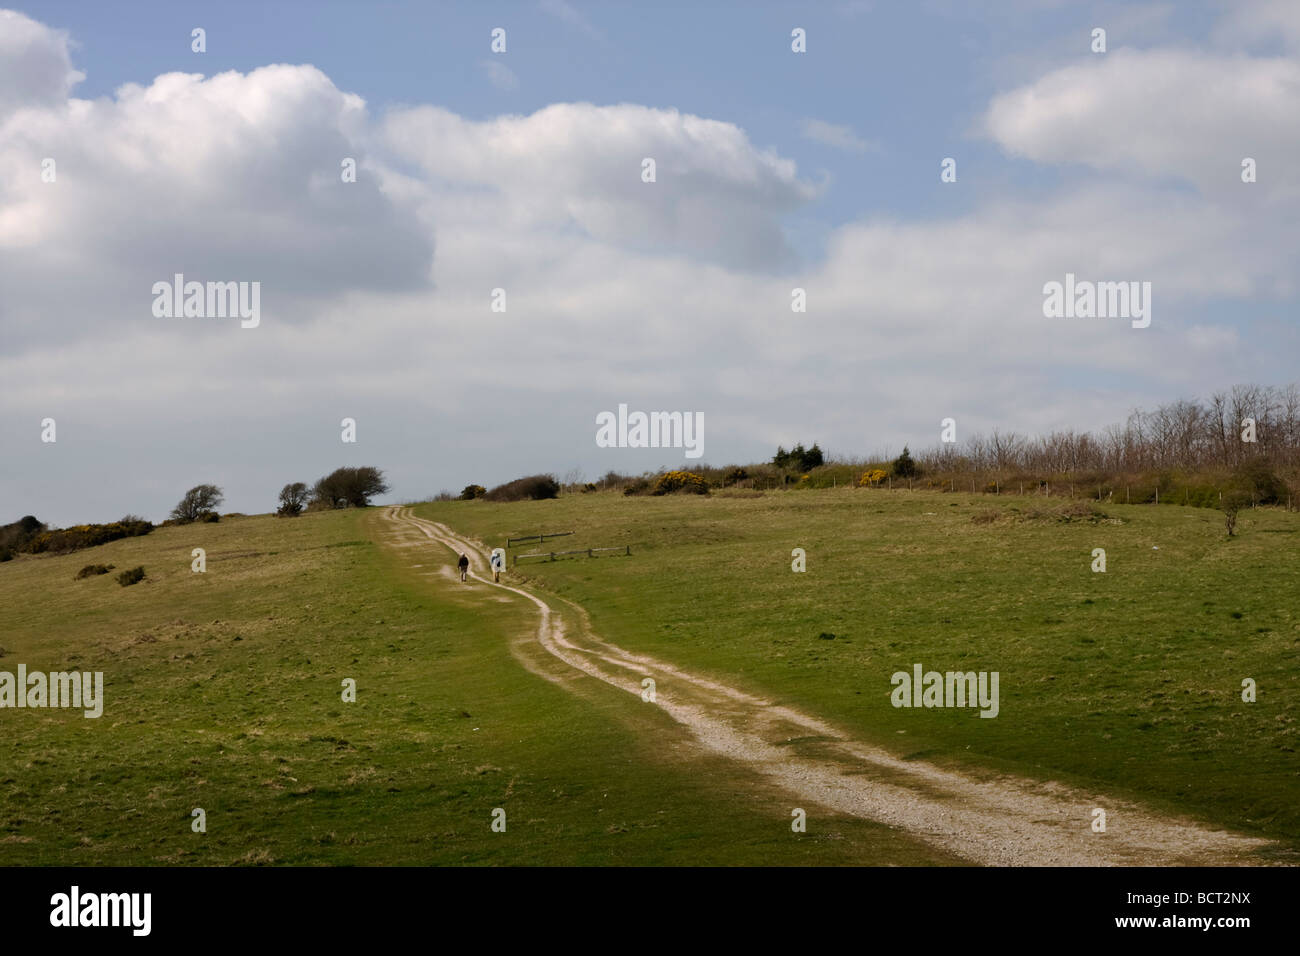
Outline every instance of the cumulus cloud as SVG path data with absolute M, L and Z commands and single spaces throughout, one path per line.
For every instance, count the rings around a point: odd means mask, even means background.
M 1294 174 L 1294 157 L 1300 150 L 1300 125 L 1294 119 L 1300 98 L 1300 63 L 1293 59 L 1210 54 L 1191 51 L 1119 49 L 1045 75 L 1033 83 L 995 97 L 983 119 L 986 132 L 1009 152 L 1040 162 L 1085 164 L 1102 170 L 1192 181 L 1204 192 L 1241 191 L 1241 159 L 1251 156 L 1260 166 L 1257 192 L 1293 198 L 1300 196 L 1300 178 Z
M 444 109 L 428 106 L 392 113 L 385 122 L 386 144 L 399 156 L 418 165 L 436 181 L 475 189 L 475 208 L 505 224 L 534 228 L 542 226 L 577 228 L 599 240 L 641 250 L 670 250 L 742 268 L 779 268 L 794 261 L 779 220 L 815 196 L 816 188 L 798 177 L 794 162 L 753 146 L 743 130 L 732 124 L 662 109 L 625 104 L 610 106 L 575 103 L 551 105 L 528 116 L 505 116 L 483 121 L 468 120 Z M 642 180 L 643 159 L 654 159 L 656 182 Z
M 73 87 L 84 79 L 84 74 L 73 69 L 68 52 L 68 38 L 66 32 L 52 29 L 16 11 L 0 10 L 0 121 L 19 108 L 37 109 L 62 107 Z
M 6 288 L 3 316 L 11 346 L 81 334 L 120 334 L 124 325 L 150 325 L 153 283 L 180 273 L 199 281 L 262 281 L 263 308 L 281 321 L 302 321 L 310 315 L 309 305 L 345 289 L 408 290 L 429 285 L 433 238 L 428 225 L 384 193 L 382 174 L 367 167 L 367 116 L 363 100 L 339 90 L 315 67 L 275 65 L 240 74 L 165 74 L 146 86 L 125 84 L 110 99 L 49 101 L 52 87 L 0 121 L 0 287 Z M 0 71 L 33 61 L 65 62 L 67 37 L 35 24 L 7 37 Z M 360 166 L 356 183 L 342 182 L 342 162 L 350 158 Z M 110 325 L 102 312 L 107 300 L 125 305 Z M 42 162 L 53 159 L 56 180 L 42 183 Z

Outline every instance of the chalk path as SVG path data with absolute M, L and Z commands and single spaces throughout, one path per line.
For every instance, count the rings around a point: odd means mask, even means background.
M 790 794 L 792 808 L 818 806 L 895 827 L 977 864 L 1026 866 L 1195 865 L 1248 865 L 1261 862 L 1254 851 L 1272 842 L 1212 828 L 1188 819 L 1171 818 L 1097 792 L 1002 774 L 980 779 L 918 760 L 904 760 L 884 750 L 860 742 L 826 722 L 645 655 L 632 653 L 598 637 L 581 606 L 551 597 L 566 608 L 560 612 L 528 589 L 490 580 L 487 548 L 439 523 L 417 517 L 409 507 L 393 506 L 383 512 L 388 545 L 408 549 L 417 562 L 427 562 L 429 541 L 448 548 L 446 572 L 462 551 L 470 557 L 471 577 L 487 600 L 493 588 L 519 595 L 537 607 L 538 628 L 511 643 L 516 658 L 533 673 L 568 688 L 587 677 L 631 694 L 628 707 L 659 707 L 684 727 L 696 747 L 744 764 Z M 1106 810 L 1106 833 L 1092 832 L 1093 808 Z M 655 680 L 655 703 L 643 702 L 643 680 Z M 445 576 L 461 588 L 457 573 Z

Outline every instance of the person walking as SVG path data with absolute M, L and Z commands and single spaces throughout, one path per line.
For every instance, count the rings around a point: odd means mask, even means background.
M 461 581 L 466 583 L 469 564 L 469 560 L 466 553 L 462 553 L 459 559 L 458 565 L 461 575 Z
M 494 581 L 499 583 L 501 571 L 504 565 L 504 553 L 499 549 L 495 549 L 492 554 L 490 561 L 491 566 L 494 573 Z

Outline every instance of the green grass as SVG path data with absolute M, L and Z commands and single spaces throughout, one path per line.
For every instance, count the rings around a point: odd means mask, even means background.
M 409 566 L 417 560 L 380 547 L 378 513 L 371 509 L 280 519 L 262 516 L 172 528 L 59 557 L 24 557 L 0 565 L 0 669 L 103 671 L 105 712 L 97 721 L 68 710 L 0 709 L 0 865 L 459 864 L 825 864 L 952 863 L 951 858 L 882 826 L 810 810 L 808 834 L 790 833 L 791 801 L 739 767 L 683 752 L 684 733 L 658 709 L 628 705 L 628 695 L 597 684 L 577 696 L 527 672 L 509 653 L 509 639 L 536 626 L 531 603 L 465 602 Z M 143 582 L 120 588 L 112 574 L 73 580 L 88 562 L 147 569 Z M 189 570 L 194 546 L 207 549 L 206 574 Z M 191 809 L 207 811 L 207 833 L 191 832 Z M 341 701 L 342 679 L 357 680 L 357 703 Z M 491 812 L 506 809 L 507 832 L 490 832 Z M 448 556 L 431 546 L 422 560 L 443 563 Z
M 631 545 L 633 555 L 523 563 L 517 573 L 590 609 L 596 630 L 622 646 L 708 673 L 818 714 L 901 754 L 977 769 L 1004 770 L 1087 785 L 1300 847 L 1300 734 L 1300 516 L 1272 508 L 1243 512 L 1238 537 L 1228 540 L 1218 511 L 1172 506 L 1103 505 L 1116 522 L 1027 517 L 1033 508 L 1060 508 L 1064 501 L 844 488 L 736 496 L 633 498 L 601 493 L 503 505 L 474 502 L 429 503 L 417 511 L 502 547 L 507 535 L 574 529 L 575 535 L 509 552 Z M 889 676 L 918 662 L 934 670 L 999 671 L 1002 713 L 993 721 L 956 709 L 894 709 Z M 1090 571 L 1094 547 L 1107 550 L 1107 573 Z M 1258 682 L 1258 702 L 1241 701 L 1242 678 Z M 807 573 L 791 572 L 793 548 L 807 550 Z M 1009 514 L 985 525 L 971 519 L 990 508 Z

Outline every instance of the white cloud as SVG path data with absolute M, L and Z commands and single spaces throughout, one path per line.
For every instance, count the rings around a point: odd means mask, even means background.
M 420 165 L 436 182 L 453 184 L 469 196 L 475 213 L 518 226 L 577 228 L 600 240 L 640 250 L 669 250 L 744 268 L 776 268 L 793 261 L 779 218 L 814 197 L 816 187 L 799 179 L 794 162 L 755 148 L 739 126 L 682 113 L 627 104 L 606 107 L 577 103 L 552 105 L 527 116 L 505 116 L 478 122 L 433 106 L 391 113 L 385 124 L 386 142 L 400 157 Z M 642 180 L 643 159 L 655 159 L 656 182 Z
M 491 84 L 498 89 L 505 91 L 515 90 L 519 84 L 518 76 L 508 66 L 496 59 L 480 60 L 480 66 L 484 69 Z
M 1224 17 L 1216 23 L 1213 33 L 1216 41 L 1222 45 L 1238 48 L 1244 44 L 1279 45 L 1292 52 L 1300 50 L 1300 5 L 1293 0 L 1228 0 L 1223 4 Z
M 1179 50 L 1118 50 L 1048 74 L 1031 84 L 995 97 L 985 116 L 985 130 L 1009 152 L 1040 162 L 1086 164 L 1102 170 L 1192 181 L 1205 192 L 1242 194 L 1240 161 L 1246 157 L 1256 158 L 1260 171 L 1256 192 L 1300 197 L 1300 180 L 1287 172 L 1300 150 L 1300 125 L 1295 118 L 1300 95 L 1300 63 L 1292 59 L 1218 55 Z
M 264 312 L 285 321 L 303 321 L 313 303 L 347 289 L 411 289 L 428 285 L 433 248 L 430 226 L 385 193 L 384 172 L 368 164 L 368 120 L 363 100 L 339 90 L 316 67 L 275 65 L 240 74 L 164 74 L 146 86 L 126 83 L 110 99 L 49 101 L 49 90 L 31 94 L 28 108 L 0 118 L 0 286 L 7 291 L 0 309 L 9 347 L 82 335 L 103 336 L 153 322 L 151 285 L 178 272 L 198 280 L 261 281 Z M 25 47 L 7 38 L 0 73 L 39 58 L 56 64 L 66 57 L 66 37 L 56 31 L 24 29 Z M 358 182 L 343 183 L 340 165 L 346 157 L 358 161 Z M 41 163 L 47 157 L 55 160 L 56 182 L 41 182 Z M 108 300 L 120 308 L 110 323 L 104 313 Z
M 880 152 L 880 144 L 859 138 L 849 126 L 832 124 L 818 119 L 804 119 L 802 126 L 803 137 L 837 149 L 855 153 Z
M 84 74 L 73 69 L 68 52 L 67 32 L 52 29 L 20 13 L 9 10 L 0 10 L 0 121 L 19 107 L 37 109 L 63 106 L 70 91 L 84 78 Z

